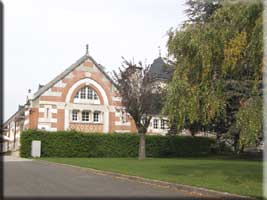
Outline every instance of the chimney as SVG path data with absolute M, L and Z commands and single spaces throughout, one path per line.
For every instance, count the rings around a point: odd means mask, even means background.
M 86 55 L 90 56 L 89 55 L 89 44 L 86 44 Z
M 28 102 L 28 100 L 32 100 L 33 98 L 33 94 L 31 93 L 31 89 L 28 89 L 27 100 Z

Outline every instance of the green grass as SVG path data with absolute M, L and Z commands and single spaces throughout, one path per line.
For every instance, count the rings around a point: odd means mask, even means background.
M 45 160 L 55 162 L 102 170 L 117 172 L 124 174 L 139 176 L 154 179 L 177 183 L 196 186 L 243 195 L 261 198 L 262 194 L 263 162 L 259 161 L 253 161 L 237 160 L 217 158 L 189 158 L 167 159 L 151 158 L 141 161 L 131 158 L 41 158 Z

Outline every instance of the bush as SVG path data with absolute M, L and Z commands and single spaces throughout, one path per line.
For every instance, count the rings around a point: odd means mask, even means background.
M 21 136 L 21 146 L 20 151 L 21 157 L 30 157 L 31 153 L 31 144 L 32 140 L 41 140 L 41 156 L 44 157 L 138 157 L 139 137 L 137 134 L 119 134 L 87 133 L 83 133 L 72 131 L 51 132 L 43 131 L 29 130 L 23 132 Z M 172 157 L 193 156 L 206 155 L 210 153 L 210 146 L 215 143 L 214 139 L 201 137 L 177 136 L 152 136 L 146 135 L 146 155 L 149 157 Z

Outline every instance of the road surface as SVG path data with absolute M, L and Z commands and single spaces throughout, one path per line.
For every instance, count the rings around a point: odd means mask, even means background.
M 56 164 L 30 160 L 11 156 L 4 156 L 4 197 L 103 197 L 107 198 L 116 197 L 130 198 L 132 197 L 139 198 L 149 197 L 171 198 L 169 199 L 188 197 L 186 193 L 178 192 L 177 190 L 159 187 L 128 180 L 120 179 L 106 175 L 100 175 L 84 170 Z

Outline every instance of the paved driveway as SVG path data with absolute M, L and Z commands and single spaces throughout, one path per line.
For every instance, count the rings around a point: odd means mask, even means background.
M 89 172 L 85 170 L 49 163 L 24 159 L 8 156 L 4 157 L 4 196 L 7 197 L 60 197 L 132 197 L 169 197 L 173 199 L 175 197 L 179 198 L 186 197 L 186 194 L 184 194 L 175 190 L 139 183 L 132 181 L 120 179 L 105 175 L 100 175 Z

